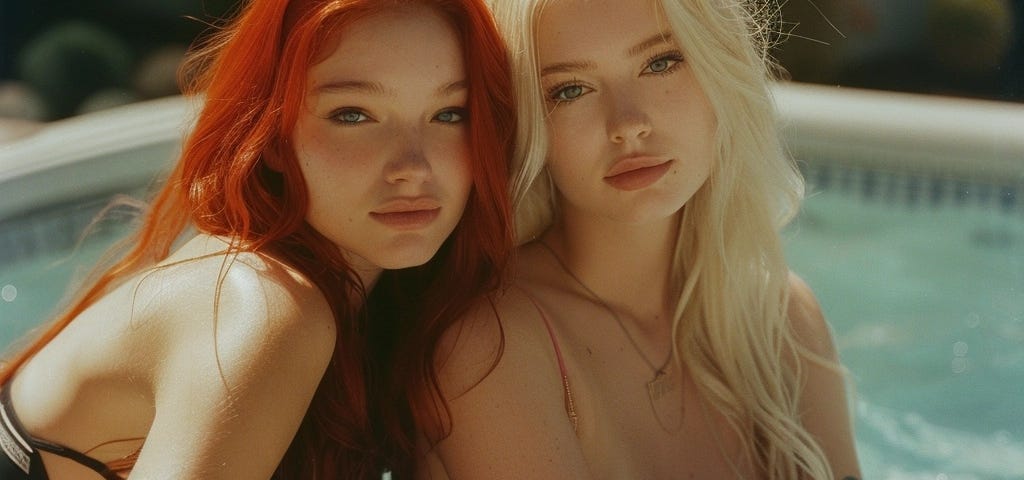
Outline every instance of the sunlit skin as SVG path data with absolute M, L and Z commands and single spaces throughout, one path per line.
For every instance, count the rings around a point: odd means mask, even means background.
M 426 453 L 419 478 L 702 479 L 762 478 L 754 456 L 744 454 L 745 424 L 735 429 L 698 388 L 698 380 L 685 367 L 671 362 L 680 296 L 679 275 L 691 274 L 674 264 L 681 237 L 682 215 L 713 176 L 717 158 L 718 122 L 707 95 L 697 79 L 656 0 L 553 0 L 542 3 L 534 34 L 548 142 L 544 160 L 555 194 L 551 227 L 519 248 L 512 286 L 496 301 L 467 316 L 441 372 L 442 390 L 449 394 L 450 434 Z M 838 460 L 841 473 L 857 471 L 845 411 L 841 377 L 830 369 L 807 364 L 808 384 L 798 395 L 804 424 Z M 789 315 L 795 335 L 820 357 L 835 359 L 834 346 L 812 292 L 797 276 L 789 277 Z M 650 396 L 648 388 L 662 364 L 673 370 L 673 384 Z
M 683 207 L 706 182 L 713 167 L 716 122 L 711 107 L 654 1 L 560 0 L 547 3 L 538 23 L 537 44 L 549 140 L 547 164 L 555 187 L 559 214 L 543 238 L 602 300 L 615 309 L 645 355 L 661 365 L 671 350 L 671 321 L 674 305 L 668 298 L 669 265 Z M 670 478 L 732 478 L 737 470 L 749 474 L 749 465 L 733 461 L 739 444 L 719 418 L 703 414 L 691 381 L 666 394 L 667 420 L 679 426 L 684 409 L 687 415 L 681 429 L 666 431 L 652 413 L 645 385 L 654 375 L 605 308 L 574 282 L 536 241 L 521 248 L 515 287 L 501 301 L 502 333 L 487 328 L 495 324 L 485 312 L 470 320 L 474 334 L 452 363 L 465 362 L 465 370 L 451 374 L 449 391 L 467 393 L 452 400 L 452 435 L 439 444 L 437 457 L 429 457 L 430 478 Z M 568 420 L 552 342 L 533 302 L 545 310 L 560 343 L 581 420 L 576 432 Z M 499 334 L 505 337 L 500 365 L 477 385 L 472 384 L 483 374 Z M 722 442 L 688 442 L 686 438 L 711 438 L 717 434 Z M 487 435 L 496 429 L 505 435 Z
M 587 216 L 596 221 L 620 221 L 638 223 L 667 219 L 677 212 L 706 180 L 712 164 L 715 119 L 707 99 L 666 26 L 655 21 L 661 16 L 652 2 L 644 2 L 639 6 L 622 6 L 610 13 L 593 2 L 559 2 L 546 5 L 537 33 L 541 71 L 541 82 L 548 110 L 549 151 L 547 165 L 563 201 L 560 205 L 568 218 Z
M 336 50 L 310 70 L 308 96 L 292 136 L 310 194 L 309 223 L 339 246 L 358 270 L 365 271 L 420 265 L 430 259 L 459 221 L 471 184 L 466 138 L 466 90 L 461 51 L 454 31 L 447 21 L 427 7 L 412 5 L 359 22 L 340 36 Z
M 138 460 L 129 462 L 132 478 L 266 479 L 273 473 L 298 430 L 329 364 L 334 360 L 338 336 L 335 313 L 324 292 L 303 271 L 259 251 L 225 255 L 229 239 L 202 233 L 185 242 L 154 268 L 126 278 L 91 304 L 22 366 L 10 384 L 13 402 L 27 432 L 110 463 L 138 452 Z M 349 24 L 308 73 L 304 102 L 290 139 L 307 187 L 309 204 L 306 220 L 346 256 L 368 289 L 383 269 L 422 265 L 433 256 L 460 220 L 471 186 L 465 107 L 467 96 L 461 48 L 452 25 L 429 6 L 405 4 Z M 53 480 L 95 477 L 85 466 L 46 452 L 42 459 Z

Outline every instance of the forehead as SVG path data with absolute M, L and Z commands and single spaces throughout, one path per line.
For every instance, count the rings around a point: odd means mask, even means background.
M 660 6 L 656 0 L 550 0 L 544 5 L 538 20 L 538 48 L 542 61 L 561 61 L 578 57 L 591 56 L 595 51 L 605 55 L 625 53 L 626 49 L 658 33 L 669 30 Z
M 358 20 L 343 27 L 326 46 L 323 58 L 311 68 L 309 77 L 314 84 L 331 80 L 335 77 L 387 77 L 394 74 L 408 73 L 410 68 L 419 69 L 425 74 L 436 73 L 461 76 L 463 70 L 461 49 L 458 37 L 449 20 L 434 9 L 420 4 L 405 4 Z

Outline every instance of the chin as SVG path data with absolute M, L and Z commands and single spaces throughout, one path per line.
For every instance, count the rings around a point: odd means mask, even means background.
M 385 258 L 381 258 L 377 264 L 385 269 L 393 270 L 416 267 L 423 265 L 430 261 L 434 256 L 439 248 L 439 246 L 431 248 L 405 248 L 381 252 Z
M 607 216 L 625 224 L 642 225 L 674 218 L 682 209 L 684 206 L 677 202 L 667 202 L 662 204 L 652 204 L 636 206 L 620 211 L 606 213 Z

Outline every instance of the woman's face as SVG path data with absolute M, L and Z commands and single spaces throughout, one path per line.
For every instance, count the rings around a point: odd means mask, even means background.
M 432 257 L 460 220 L 471 186 L 466 121 L 467 92 L 461 48 L 455 32 L 446 19 L 426 6 L 409 5 L 361 20 L 348 27 L 338 36 L 336 50 L 309 71 L 304 107 L 300 113 L 291 139 L 310 194 L 307 222 L 341 248 L 356 269 L 402 268 L 423 264 Z
M 539 20 L 537 43 L 541 72 L 541 82 L 547 106 L 550 144 L 547 163 L 555 185 L 560 192 L 562 213 L 567 217 L 579 214 L 620 222 L 639 223 L 666 219 L 678 212 L 708 178 L 714 156 L 715 117 L 706 96 L 698 84 L 655 0 L 554 0 L 547 3 Z

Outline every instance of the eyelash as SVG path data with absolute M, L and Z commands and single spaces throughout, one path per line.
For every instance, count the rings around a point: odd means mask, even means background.
M 433 118 L 435 119 L 439 116 L 446 113 L 451 113 L 456 115 L 460 118 L 454 121 L 444 122 L 440 122 L 446 124 L 459 124 L 465 122 L 468 116 L 468 112 L 466 108 L 458 107 L 454 107 L 450 108 L 447 108 L 437 113 Z
M 669 61 L 674 62 L 664 70 L 659 72 L 654 72 L 652 71 L 647 74 L 660 75 L 664 75 L 669 74 L 675 71 L 683 65 L 684 59 L 682 53 L 676 50 L 671 51 L 658 54 L 651 57 L 645 62 L 645 67 L 642 73 L 647 71 L 653 63 L 660 61 Z
M 560 99 L 555 97 L 565 89 L 571 87 L 579 87 L 583 89 L 589 88 L 582 85 L 578 79 L 575 78 L 555 85 L 547 90 L 547 100 L 558 103 L 571 102 L 586 94 L 582 93 L 577 97 L 570 99 Z
M 332 121 L 338 124 L 348 126 L 364 123 L 370 119 L 369 115 L 359 109 L 355 108 L 345 107 L 337 110 L 331 113 L 329 117 Z M 360 114 L 364 118 L 358 121 L 345 121 L 342 117 L 348 114 L 354 114 Z

